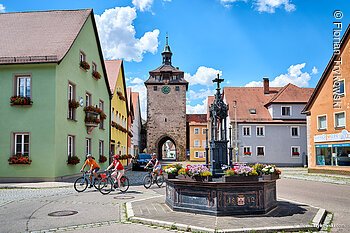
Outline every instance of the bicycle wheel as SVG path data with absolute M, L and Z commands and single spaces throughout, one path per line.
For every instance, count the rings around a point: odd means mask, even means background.
M 102 178 L 95 178 L 94 183 L 93 184 L 94 188 L 98 190 L 99 189 L 98 185 L 101 179 Z
M 143 179 L 143 184 L 146 189 L 150 188 L 152 184 L 152 179 L 151 175 L 146 175 Z
M 113 181 L 109 178 L 103 178 L 105 179 L 101 179 L 98 184 L 98 190 L 104 195 L 108 194 L 112 191 L 113 187 Z
M 78 192 L 82 192 L 86 190 L 88 185 L 88 181 L 87 179 L 83 177 L 79 177 L 74 183 L 74 189 Z
M 156 183 L 158 187 L 161 187 L 163 185 L 164 181 L 164 176 L 162 173 L 161 175 L 157 175 L 156 179 Z
M 129 186 L 129 180 L 126 176 L 122 176 L 120 180 L 120 182 L 121 186 L 119 188 L 121 192 L 126 192 L 128 190 Z

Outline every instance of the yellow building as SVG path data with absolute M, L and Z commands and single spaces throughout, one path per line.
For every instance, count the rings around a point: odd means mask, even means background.
M 188 141 L 190 153 L 190 161 L 206 162 L 205 161 L 206 153 L 205 149 L 206 145 L 206 137 L 207 119 L 207 115 L 205 114 L 187 114 L 188 131 L 189 143 Z
M 124 155 L 128 154 L 127 146 L 128 128 L 128 113 L 126 93 L 126 85 L 124 72 L 123 61 L 121 60 L 108 60 L 110 61 L 105 61 L 105 65 L 112 94 L 111 107 L 111 136 L 110 147 L 111 155 L 115 154 Z M 122 160 L 125 165 L 128 160 Z

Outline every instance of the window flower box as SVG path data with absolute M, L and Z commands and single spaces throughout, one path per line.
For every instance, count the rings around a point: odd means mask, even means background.
M 126 101 L 126 98 L 123 96 L 119 96 L 119 99 L 123 101 Z
M 85 70 L 89 70 L 90 68 L 90 67 L 89 63 L 85 61 L 81 61 L 80 63 L 80 67 Z
M 107 115 L 102 111 L 100 114 L 100 118 L 102 121 L 106 119 L 107 117 Z
M 76 156 L 69 156 L 67 162 L 67 164 L 74 165 L 78 164 L 79 162 L 80 164 L 80 159 Z
M 129 137 L 133 137 L 133 134 L 129 131 L 128 130 L 128 135 Z
M 123 95 L 121 91 L 117 91 L 117 93 L 118 97 L 122 97 Z
M 97 71 L 93 71 L 92 74 L 92 76 L 96 79 L 100 79 L 101 78 L 101 74 Z
M 244 155 L 251 155 L 253 153 L 249 152 L 244 152 Z
M 112 120 L 111 125 L 112 127 L 116 127 L 117 123 L 113 121 Z
M 295 156 L 299 156 L 301 154 L 298 152 L 293 152 L 292 155 Z
M 10 99 L 10 102 L 11 106 L 16 105 L 32 105 L 33 102 L 32 102 L 30 97 L 13 96 L 12 96 Z
M 31 164 L 32 160 L 30 160 L 28 156 L 25 156 L 21 154 L 19 154 L 11 156 L 8 160 L 9 164 Z
M 69 100 L 69 108 L 71 108 L 75 109 L 79 107 L 80 106 L 79 102 L 73 99 L 71 100 Z
M 103 155 L 102 154 L 99 158 L 99 162 L 102 163 L 106 162 L 107 161 L 107 157 Z

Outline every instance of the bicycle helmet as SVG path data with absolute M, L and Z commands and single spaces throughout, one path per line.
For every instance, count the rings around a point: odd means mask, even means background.
M 113 156 L 113 158 L 118 159 L 119 159 L 119 155 L 117 154 Z
M 92 156 L 93 155 L 89 154 L 86 156 L 87 158 L 92 157 Z

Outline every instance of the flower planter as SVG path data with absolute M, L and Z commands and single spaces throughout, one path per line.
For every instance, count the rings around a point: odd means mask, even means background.
M 90 127 L 97 127 L 99 123 L 93 122 L 85 122 L 85 126 Z
M 257 176 L 223 176 L 223 181 L 226 182 L 254 182 L 259 180 L 259 177 Z
M 196 181 L 203 182 L 205 182 L 212 181 L 212 177 L 210 176 L 193 176 L 192 179 Z
M 165 173 L 165 178 L 170 179 L 176 179 L 177 177 L 177 175 L 172 173 L 167 174 L 169 173 Z
M 178 178 L 180 180 L 184 180 L 193 181 L 192 177 L 184 175 L 178 175 L 177 179 Z
M 279 175 L 277 174 L 268 174 L 266 175 L 264 174 L 261 176 L 262 180 L 275 180 L 279 179 Z
M 33 102 L 32 101 L 30 97 L 13 96 L 10 98 L 10 102 L 11 106 L 31 106 Z

